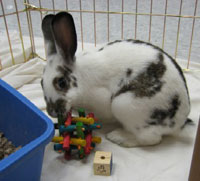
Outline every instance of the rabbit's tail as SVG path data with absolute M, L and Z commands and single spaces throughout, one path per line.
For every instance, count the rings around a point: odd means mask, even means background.
M 181 128 L 182 129 L 183 129 L 188 125 L 195 125 L 195 123 L 189 118 L 187 118 L 187 119 Z

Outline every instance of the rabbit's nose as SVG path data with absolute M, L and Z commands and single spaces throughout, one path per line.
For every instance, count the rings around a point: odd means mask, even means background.
M 56 111 L 54 110 L 50 112 L 48 112 L 51 117 L 56 118 L 58 117 L 58 115 Z
M 66 101 L 61 99 L 59 99 L 54 102 L 50 99 L 47 103 L 47 111 L 49 115 L 55 118 L 57 118 L 59 114 L 60 114 L 64 116 L 66 115 L 66 108 L 65 110 Z
M 58 116 L 56 111 L 54 110 L 52 106 L 48 105 L 47 106 L 47 111 L 50 116 L 56 118 Z

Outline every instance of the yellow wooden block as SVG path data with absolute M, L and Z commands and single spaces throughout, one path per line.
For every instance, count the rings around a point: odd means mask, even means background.
M 75 145 L 79 145 L 83 147 L 87 146 L 86 145 L 86 140 L 79 138 L 71 138 L 70 140 L 70 144 Z
M 92 137 L 92 142 L 95 143 L 99 143 L 97 144 L 101 143 L 101 137 Z
M 72 121 L 77 122 L 83 122 L 85 124 L 90 124 L 88 125 L 94 124 L 94 118 L 78 117 L 74 117 L 73 116 Z
M 93 165 L 94 170 L 94 174 L 96 175 L 100 175 L 109 176 L 111 175 L 112 165 L 112 154 L 111 152 L 107 152 L 97 151 L 95 154 Z
M 54 138 L 53 136 L 52 142 L 59 143 L 65 139 L 61 136 L 55 136 Z

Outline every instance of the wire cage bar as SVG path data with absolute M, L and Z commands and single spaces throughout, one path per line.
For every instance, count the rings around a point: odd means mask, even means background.
M 111 10 L 111 0 L 102 0 L 104 4 L 105 8 L 100 10 L 97 6 L 98 1 L 94 0 L 90 0 L 89 2 L 92 6 L 92 8 L 88 9 L 83 6 L 83 0 L 78 0 L 78 5 L 76 9 L 70 8 L 70 0 L 63 1 L 64 3 L 63 9 L 57 8 L 55 0 L 49 0 L 49 4 L 53 6 L 49 8 L 43 7 L 42 0 L 33 1 L 29 0 L 19 1 L 13 0 L 14 7 L 12 12 L 6 12 L 4 6 L 5 0 L 0 0 L 0 6 L 1 4 L 0 13 L 0 20 L 2 19 L 4 23 L 5 31 L 7 35 L 8 42 L 13 66 L 15 63 L 15 58 L 13 54 L 8 25 L 7 20 L 8 17 L 13 16 L 17 17 L 17 22 L 19 34 L 21 41 L 21 45 L 23 53 L 24 61 L 25 62 L 29 60 L 30 56 L 26 55 L 24 44 L 22 27 L 21 25 L 20 14 L 25 13 L 27 22 L 31 48 L 32 56 L 30 57 L 38 56 L 35 46 L 36 42 L 35 39 L 34 30 L 33 32 L 34 26 L 32 20 L 33 12 L 38 12 L 40 16 L 40 22 L 46 13 L 56 13 L 60 11 L 66 11 L 71 13 L 75 13 L 79 14 L 80 32 L 80 36 L 81 48 L 84 49 L 84 45 L 86 37 L 83 22 L 88 20 L 83 19 L 85 14 L 91 14 L 93 17 L 93 24 L 88 25 L 94 29 L 93 42 L 94 46 L 97 46 L 98 40 L 100 36 L 97 31 L 99 23 L 98 20 L 98 15 L 106 15 L 106 34 L 105 32 L 106 41 L 109 42 L 112 36 L 112 26 L 111 15 L 121 15 L 121 21 L 119 26 L 120 34 L 119 39 L 125 39 L 131 37 L 126 37 L 125 33 L 126 23 L 125 18 L 127 17 L 134 22 L 132 29 L 132 38 L 137 40 L 139 31 L 138 26 L 140 21 L 140 17 L 149 17 L 148 24 L 148 36 L 145 41 L 152 42 L 152 28 L 154 28 L 153 19 L 155 17 L 162 17 L 163 19 L 162 32 L 160 48 L 165 49 L 166 47 L 166 29 L 168 28 L 167 23 L 170 19 L 176 19 L 177 23 L 176 36 L 171 38 L 176 39 L 174 51 L 174 56 L 175 60 L 179 55 L 179 48 L 181 28 L 181 22 L 185 19 L 191 19 L 192 23 L 191 29 L 190 40 L 187 46 L 188 50 L 187 56 L 185 57 L 188 61 L 185 70 L 189 70 L 191 58 L 192 57 L 194 40 L 195 36 L 195 30 L 196 22 L 200 19 L 200 15 L 197 14 L 198 8 L 198 0 L 195 0 L 194 5 L 191 1 L 191 6 L 193 6 L 194 10 L 193 14 L 183 14 L 183 10 L 184 0 L 179 0 L 179 7 L 176 7 L 179 9 L 178 13 L 169 13 L 169 0 L 163 0 L 164 6 L 163 13 L 154 12 L 154 7 L 159 2 L 155 0 L 149 0 L 149 12 L 144 12 L 140 11 L 139 7 L 140 1 L 134 0 L 134 6 L 132 11 L 127 11 L 125 7 L 126 7 L 126 0 L 118 0 L 117 2 L 121 6 L 119 10 Z M 18 3 L 23 3 L 24 9 L 18 9 Z M 1 52 L 0 55 L 0 70 L 2 69 L 1 64 Z M 46 57 L 40 57 L 45 60 Z

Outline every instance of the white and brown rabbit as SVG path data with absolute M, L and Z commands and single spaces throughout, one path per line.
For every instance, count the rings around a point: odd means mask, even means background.
M 73 17 L 69 14 L 65 12 L 61 12 L 55 15 L 48 15 L 43 19 L 42 26 L 43 33 L 47 50 L 47 62 L 42 81 L 42 85 L 49 115 L 56 118 L 59 114 L 66 115 L 69 110 L 73 108 L 75 109 L 81 107 L 93 112 L 103 120 L 116 121 L 120 122 L 123 127 L 115 130 L 107 134 L 107 138 L 111 141 L 125 147 L 152 145 L 160 143 L 163 135 L 172 135 L 176 134 L 185 127 L 187 123 L 191 122 L 187 117 L 190 111 L 190 104 L 188 91 L 185 79 L 180 68 L 172 57 L 158 47 L 146 42 L 130 39 L 111 42 L 101 48 L 94 51 L 83 54 L 75 55 L 77 47 L 77 37 Z

